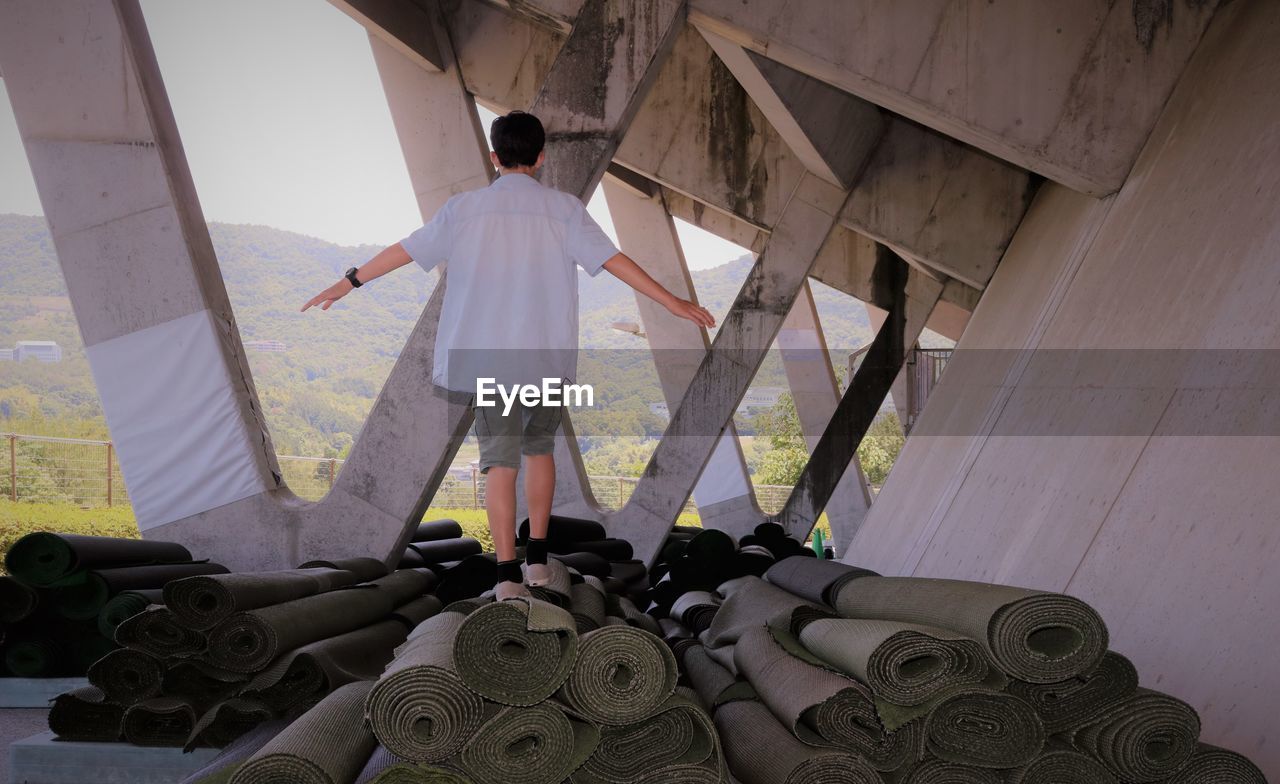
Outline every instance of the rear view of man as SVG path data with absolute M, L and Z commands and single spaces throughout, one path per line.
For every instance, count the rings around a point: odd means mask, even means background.
M 440 264 L 448 264 L 448 281 L 435 344 L 433 382 L 444 389 L 475 395 L 478 384 L 513 389 L 575 379 L 578 330 L 577 265 L 594 277 L 602 268 L 680 317 L 710 328 L 715 320 L 706 309 L 670 293 L 615 247 L 575 196 L 541 185 L 533 176 L 544 163 L 545 132 L 539 119 L 528 113 L 514 112 L 496 119 L 490 129 L 491 159 L 500 174 L 489 186 L 452 196 L 427 224 L 385 250 L 306 303 L 301 310 L 317 305 L 325 310 L 352 289 L 413 261 L 428 270 Z M 478 406 L 472 397 L 481 472 L 486 474 L 486 512 L 498 559 L 498 600 L 528 595 L 515 546 L 516 481 L 523 455 L 531 537 L 525 552 L 528 583 L 536 586 L 548 579 L 546 536 L 555 484 L 554 439 L 563 408 L 549 400 Z

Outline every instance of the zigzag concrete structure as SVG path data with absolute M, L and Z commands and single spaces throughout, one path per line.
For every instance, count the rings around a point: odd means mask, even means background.
M 1273 492 L 1277 470 L 1277 319 L 1280 165 L 1274 131 L 1280 118 L 1280 6 L 1267 0 L 1075 0 L 1051 4 L 982 0 L 511 0 L 332 0 L 366 29 L 424 219 L 450 195 L 491 178 L 476 106 L 538 112 L 551 135 L 547 182 L 584 198 L 602 182 L 623 246 L 673 289 L 695 296 L 671 218 L 679 217 L 752 250 L 757 258 L 719 332 L 709 337 L 640 302 L 672 420 L 630 501 L 606 511 L 592 497 L 569 422 L 561 436 L 557 512 L 599 520 L 650 561 L 691 495 L 710 524 L 740 535 L 767 518 L 755 502 L 731 419 L 769 348 L 781 346 L 813 456 L 778 521 L 802 538 L 825 509 L 845 560 L 885 573 L 994 581 L 1069 592 L 1097 606 L 1139 671 L 1201 712 L 1205 740 L 1240 751 L 1280 778 L 1272 705 L 1280 686 L 1274 606 L 1280 595 Z M 429 503 L 470 424 L 464 402 L 425 394 L 444 284 L 425 307 L 330 494 L 315 504 L 297 499 L 282 477 L 137 0 L 11 0 L 0 5 L 0 64 L 144 536 L 176 540 L 235 569 L 282 568 L 318 556 L 397 554 Z M 958 340 L 957 351 L 884 487 L 872 501 L 853 455 L 925 326 Z M 840 394 L 808 288 L 811 277 L 850 295 L 849 307 L 873 307 L 880 325 L 865 362 Z M 206 481 L 211 460 L 224 480 Z

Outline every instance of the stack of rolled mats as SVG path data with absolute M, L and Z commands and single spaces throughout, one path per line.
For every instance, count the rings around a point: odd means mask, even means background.
M 194 559 L 188 549 L 176 543 L 38 532 L 24 536 L 12 545 L 5 557 L 6 576 L 0 577 L 0 623 L 4 623 L 3 672 L 7 676 L 31 678 L 85 675 L 92 663 L 117 647 L 113 640 L 115 627 L 125 618 L 160 600 L 160 590 L 168 581 L 192 576 L 223 574 L 228 570 L 220 565 Z
M 430 593 L 439 579 L 430 569 L 402 569 L 389 574 L 383 562 L 372 557 L 308 563 L 296 569 L 267 572 L 202 574 L 168 581 L 158 596 L 118 624 L 113 637 L 120 646 L 88 667 L 89 686 L 57 696 L 49 713 L 49 727 L 61 740 L 124 741 L 137 746 L 222 747 L 264 722 L 298 715 L 344 684 L 377 677 L 411 630 L 444 606 Z
M 1133 664 L 1108 647 L 1108 632 L 1100 616 L 1084 602 L 1066 595 L 967 581 L 882 576 L 842 563 L 795 555 L 777 561 L 762 577 L 738 576 L 713 588 L 680 594 L 661 624 L 685 679 L 714 718 L 732 775 L 743 784 L 876 784 L 1107 784 L 1193 781 L 1214 784 L 1262 784 L 1263 775 L 1244 756 L 1200 743 L 1197 712 L 1177 698 L 1141 687 Z
M 429 568 L 440 573 L 456 565 L 464 559 L 481 554 L 483 549 L 481 543 L 472 537 L 465 536 L 459 522 L 449 519 L 421 522 L 413 531 L 409 541 L 398 562 L 398 568 Z

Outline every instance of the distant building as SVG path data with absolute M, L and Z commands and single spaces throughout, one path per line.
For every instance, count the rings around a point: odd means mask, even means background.
M 0 349 L 0 361 L 12 361 L 14 358 L 14 349 Z
M 17 361 L 35 360 L 50 363 L 56 363 L 62 361 L 62 348 L 54 341 L 20 341 L 15 344 L 12 354 L 13 359 Z
M 247 350 L 253 350 L 267 352 L 281 353 L 286 351 L 287 347 L 284 342 L 277 340 L 255 340 L 253 341 L 245 341 L 243 344 Z

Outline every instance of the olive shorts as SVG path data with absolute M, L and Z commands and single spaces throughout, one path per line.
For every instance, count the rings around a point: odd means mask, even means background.
M 474 431 L 477 437 L 480 455 L 479 470 L 484 474 L 493 466 L 520 468 L 522 455 L 544 455 L 553 453 L 555 435 L 561 423 L 562 406 L 524 406 L 517 400 L 512 406 L 508 415 L 504 416 L 502 403 L 494 406 L 472 406 L 475 417 Z

